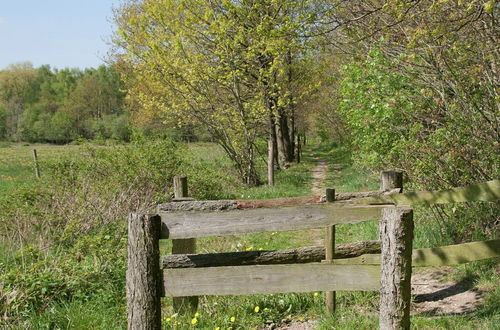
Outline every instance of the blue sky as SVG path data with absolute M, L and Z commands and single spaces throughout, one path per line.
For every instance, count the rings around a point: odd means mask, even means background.
M 31 61 L 36 68 L 44 63 L 56 68 L 73 67 L 83 68 L 90 67 L 95 67 L 103 63 L 102 59 L 106 57 L 109 47 L 108 43 L 113 29 L 112 16 L 112 8 L 120 6 L 121 0 L 0 0 L 0 70 L 13 63 Z

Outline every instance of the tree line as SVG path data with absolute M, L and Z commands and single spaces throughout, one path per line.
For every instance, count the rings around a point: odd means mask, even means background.
M 46 65 L 35 68 L 29 63 L 22 63 L 9 66 L 0 72 L 0 139 L 15 141 L 67 143 L 78 138 L 92 139 L 105 138 L 127 141 L 130 135 L 130 112 L 126 109 L 125 98 L 125 88 L 119 74 L 113 66 L 101 66 L 95 69 L 53 69 Z

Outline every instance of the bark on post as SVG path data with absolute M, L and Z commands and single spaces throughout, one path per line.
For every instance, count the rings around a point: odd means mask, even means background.
M 161 217 L 158 215 L 152 215 L 130 214 L 128 221 L 128 266 L 126 276 L 127 309 L 128 317 L 128 329 L 144 329 L 152 330 L 161 329 L 161 303 L 160 299 L 163 285 L 159 260 L 159 242 L 161 226 Z
M 410 321 L 411 287 L 412 248 L 413 232 L 414 227 L 413 218 L 413 210 L 400 208 L 387 208 L 382 211 L 382 218 L 380 222 L 381 253 L 381 278 L 380 301 L 380 316 L 379 314 L 380 329 L 410 329 Z
M 402 172 L 394 171 L 382 171 L 381 174 L 380 190 L 383 191 L 388 191 L 397 188 L 401 188 L 401 192 L 402 192 L 403 186 L 403 174 Z
M 326 228 L 325 251 L 325 261 L 334 263 L 333 262 L 335 251 L 335 226 L 333 225 Z M 336 309 L 336 291 L 329 291 L 325 293 L 325 300 L 326 308 L 328 313 L 334 313 Z M 327 202 L 334 202 L 335 198 L 335 189 L 330 188 L 326 190 L 326 198 Z
M 191 297 L 173 297 L 173 306 L 175 311 L 181 313 L 193 313 L 197 310 L 198 306 L 198 296 L 193 296 Z M 193 238 L 189 239 L 176 239 L 172 240 L 172 254 L 192 254 L 196 253 L 196 240 Z M 188 197 L 188 186 L 187 177 L 183 176 L 174 176 L 174 198 L 183 198 Z
M 268 185 L 270 185 L 271 186 L 275 184 L 274 179 L 274 145 L 271 137 L 268 141 Z

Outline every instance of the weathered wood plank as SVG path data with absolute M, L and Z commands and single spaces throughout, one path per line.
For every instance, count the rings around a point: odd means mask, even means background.
M 162 219 L 162 238 L 178 239 L 183 238 L 192 238 L 212 236 L 226 236 L 275 231 L 286 231 L 319 228 L 335 224 L 356 223 L 380 218 L 381 211 L 384 206 L 377 205 L 369 206 L 346 206 L 326 203 L 326 204 L 309 205 L 271 209 L 260 208 L 256 209 L 236 210 L 220 212 L 160 212 Z
M 431 248 L 413 250 L 412 257 L 412 265 L 417 267 L 428 266 L 455 265 L 491 258 L 500 257 L 500 239 L 479 242 L 475 242 Z
M 465 187 L 455 188 L 443 191 L 429 191 L 413 192 L 401 194 L 394 194 L 370 197 L 366 198 L 356 199 L 348 202 L 354 204 L 376 204 L 389 203 L 397 205 L 405 205 L 422 204 L 426 205 L 437 204 L 453 203 L 473 201 L 496 201 L 500 199 L 500 180 L 494 180 L 483 183 L 471 185 Z
M 301 292 L 345 290 L 357 290 L 361 291 L 376 290 L 380 287 L 379 266 L 361 265 L 297 264 L 295 265 L 272 265 L 202 268 L 164 269 L 164 291 L 166 296 L 207 295 L 244 295 L 274 293 Z
M 281 250 L 263 251 L 249 251 L 220 253 L 200 254 L 175 254 L 163 256 L 163 268 L 191 268 L 212 267 L 231 266 L 254 265 L 279 264 L 290 264 L 319 262 L 325 259 L 325 246 L 310 246 L 297 248 Z M 366 254 L 373 254 L 380 253 L 380 241 L 365 241 L 336 245 L 334 255 L 334 259 L 352 258 Z
M 300 197 L 279 198 L 260 200 L 231 200 L 197 201 L 195 199 L 187 197 L 183 198 L 173 198 L 172 202 L 161 204 L 157 206 L 158 212 L 195 211 L 222 211 L 239 209 L 258 208 L 274 208 L 290 206 L 295 206 L 326 203 L 326 196 L 304 196 Z M 387 191 L 373 191 L 359 192 L 335 193 L 335 200 L 347 200 L 377 196 L 382 196 L 401 192 L 401 187 Z
M 487 259 L 500 257 L 500 239 L 474 242 L 431 248 L 414 249 L 412 252 L 412 266 L 415 267 L 441 266 L 454 265 Z M 366 254 L 358 257 L 343 259 L 336 259 L 335 264 L 351 264 L 380 265 L 380 254 Z

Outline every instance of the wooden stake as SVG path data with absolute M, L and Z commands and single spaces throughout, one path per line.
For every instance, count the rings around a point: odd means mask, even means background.
M 161 226 L 161 218 L 157 215 L 148 215 L 130 214 L 128 221 L 128 266 L 126 276 L 127 311 L 128 319 L 128 329 L 161 329 L 161 303 L 160 299 L 163 294 L 163 283 L 159 260 L 160 255 L 159 248 L 159 241 Z
M 333 225 L 326 228 L 325 251 L 325 258 L 326 262 L 331 262 L 332 264 L 335 252 L 335 226 Z M 325 300 L 326 308 L 328 313 L 334 313 L 336 309 L 336 291 L 329 291 L 325 293 Z M 335 201 L 335 189 L 328 188 L 326 191 L 326 200 L 330 203 Z
M 198 307 L 198 300 L 199 300 L 197 296 L 193 296 L 189 297 L 173 297 L 173 306 L 175 311 L 183 314 L 190 313 L 195 313 Z M 187 239 L 176 239 L 172 240 L 172 254 L 192 254 L 196 253 L 196 239 L 192 238 Z M 188 186 L 187 177 L 183 176 L 174 176 L 174 198 L 179 199 L 188 197 Z
M 400 208 L 387 208 L 382 211 L 382 218 L 380 222 L 381 251 L 382 249 L 381 261 L 380 316 L 380 329 L 410 329 L 411 284 L 412 250 L 413 231 L 414 227 L 413 218 L 413 210 Z
M 33 155 L 35 170 L 35 174 L 37 179 L 40 179 L 40 172 L 38 160 L 37 153 L 36 149 L 33 149 Z

